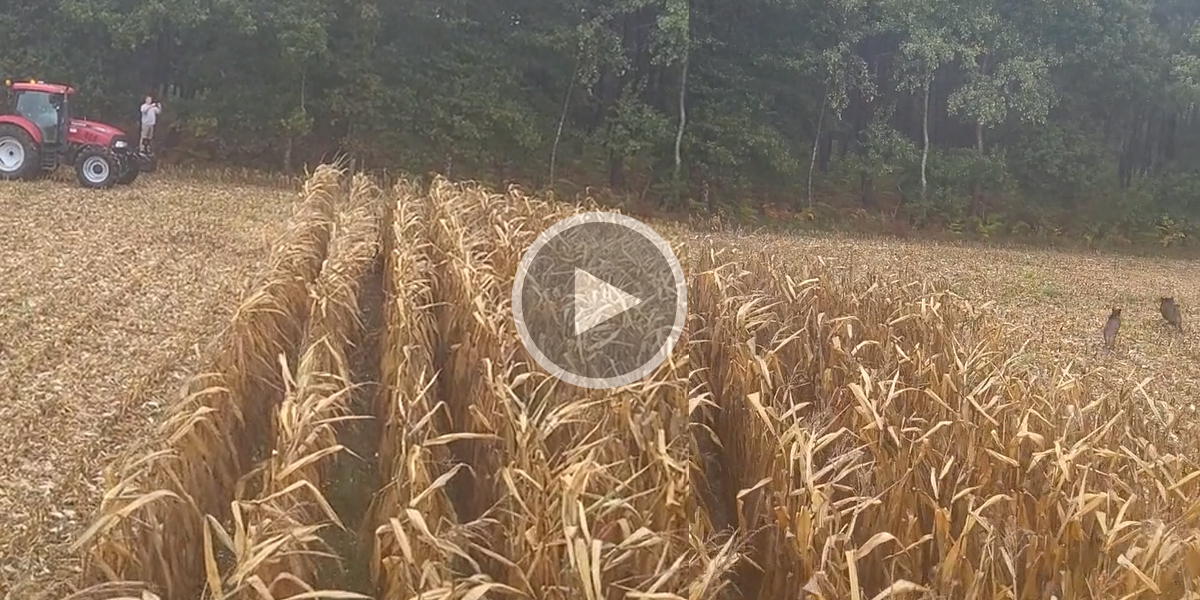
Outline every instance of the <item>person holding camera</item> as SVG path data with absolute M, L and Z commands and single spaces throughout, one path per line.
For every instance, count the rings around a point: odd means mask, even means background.
M 149 153 L 151 144 L 158 115 L 161 113 L 161 103 L 154 101 L 152 96 L 147 95 L 141 107 L 141 129 L 140 142 L 142 151 Z

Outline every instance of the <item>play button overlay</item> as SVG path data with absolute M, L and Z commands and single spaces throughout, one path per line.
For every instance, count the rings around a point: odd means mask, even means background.
M 686 319 L 686 282 L 682 268 L 670 245 L 650 227 L 628 216 L 606 212 L 589 212 L 568 217 L 551 226 L 536 238 L 519 263 L 514 282 L 512 304 L 517 331 L 529 355 L 550 374 L 572 385 L 596 389 L 620 387 L 645 378 L 665 361 L 681 337 Z
M 581 269 L 575 268 L 574 320 L 576 337 L 581 334 L 617 315 L 640 304 L 641 300 L 630 295 Z

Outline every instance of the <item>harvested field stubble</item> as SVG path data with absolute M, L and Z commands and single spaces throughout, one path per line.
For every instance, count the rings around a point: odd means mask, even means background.
M 1039 365 L 1021 344 L 1029 335 L 1005 324 L 993 308 L 975 305 L 927 282 L 854 273 L 812 260 L 785 265 L 773 252 L 733 252 L 726 245 L 693 239 L 691 358 L 693 365 L 693 429 L 698 445 L 700 473 L 695 479 L 707 517 L 697 524 L 734 531 L 744 557 L 727 574 L 736 598 L 794 598 L 801 586 L 815 598 L 880 598 L 903 593 L 925 598 L 1197 598 L 1200 587 L 1200 545 L 1196 439 L 1174 440 L 1168 433 L 1175 423 L 1164 390 L 1106 386 L 1101 374 L 1072 375 L 1069 366 Z
M 690 496 L 686 337 L 664 365 L 643 381 L 615 390 L 576 389 L 551 378 L 528 358 L 514 327 L 509 304 L 517 262 L 542 229 L 577 210 L 510 191 L 496 195 L 474 185 L 435 180 L 427 190 L 402 180 L 380 206 L 380 192 L 358 177 L 349 196 L 339 191 L 340 172 L 324 166 L 313 175 L 265 282 L 247 297 L 233 324 L 209 354 L 216 375 L 198 379 L 154 443 L 157 449 L 114 467 L 101 516 L 77 544 L 90 560 L 86 583 L 136 581 L 166 598 L 283 598 L 311 590 L 352 589 L 387 599 L 514 597 L 542 598 L 707 597 L 704 586 L 719 583 L 720 564 L 705 563 L 707 548 L 689 532 Z M 330 469 L 352 435 L 347 419 L 382 420 L 371 446 L 382 483 L 358 481 L 351 495 L 372 499 L 370 510 L 349 520 L 324 499 L 346 480 Z M 355 381 L 347 355 L 375 332 L 365 331 L 355 305 L 366 284 L 382 286 L 385 297 L 377 382 Z M 333 554 L 347 563 L 368 564 L 367 580 L 358 581 L 331 560 Z M 351 402 L 361 384 L 377 384 L 372 403 Z M 359 544 L 331 543 L 340 526 L 359 534 Z M 363 597 L 347 591 L 323 597 Z M 371 268 L 382 250 L 383 269 Z
M 50 182 L 0 182 L 0 238 L 6 242 L 0 259 L 0 516 L 0 597 L 28 600 L 64 598 L 78 573 L 79 560 L 68 551 L 71 542 L 86 528 L 105 493 L 100 471 L 116 456 L 154 432 L 166 400 L 195 368 L 195 343 L 212 338 L 227 321 L 248 281 L 261 270 L 271 239 L 281 233 L 293 193 L 262 187 L 155 178 L 101 192 Z

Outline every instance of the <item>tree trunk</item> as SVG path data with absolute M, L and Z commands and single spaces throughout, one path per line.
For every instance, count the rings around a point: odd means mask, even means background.
M 1127 189 L 1132 185 L 1133 174 L 1137 167 L 1137 150 L 1139 146 L 1138 134 L 1140 130 L 1141 112 L 1136 106 L 1129 106 L 1129 120 L 1124 123 L 1122 129 L 1121 151 L 1118 164 L 1120 184 L 1123 189 Z
M 834 145 L 835 135 L 831 132 L 824 136 L 818 157 L 818 168 L 824 175 L 829 172 L 831 160 L 835 150 Z M 841 158 L 845 157 L 846 144 L 839 142 L 837 150 Z
M 818 152 L 822 131 L 823 119 L 828 99 L 828 84 L 824 93 L 816 127 L 816 133 L 813 142 L 809 168 L 807 176 L 806 193 L 806 203 L 808 208 L 812 210 L 813 204 L 812 188 L 813 174 L 816 165 Z
M 929 102 L 930 90 L 932 79 L 932 74 L 927 74 L 925 79 L 924 88 L 924 105 L 922 123 L 923 142 L 920 168 L 921 196 L 922 200 L 927 199 L 927 165 L 929 150 Z
M 687 84 L 689 61 L 689 52 L 685 50 L 682 67 L 680 89 L 678 98 L 679 118 L 678 128 L 676 134 L 674 149 L 674 165 L 673 178 L 676 184 L 678 184 L 682 167 L 682 158 L 681 153 L 682 145 L 686 124 L 686 100 Z
M 578 78 L 578 74 L 581 62 L 581 57 L 577 56 L 575 66 L 563 102 L 559 120 L 552 146 L 549 169 L 549 181 L 548 185 L 552 190 L 556 182 L 556 170 L 557 154 L 569 107 L 576 79 Z
M 1156 166 L 1155 148 L 1157 144 L 1157 140 L 1155 135 L 1156 131 L 1153 124 L 1157 117 L 1158 110 L 1151 109 L 1146 112 L 1142 125 L 1142 156 L 1139 174 L 1144 177 L 1153 172 Z
M 977 170 L 983 165 L 977 165 L 976 172 L 973 177 L 973 184 L 970 214 L 974 216 L 983 216 L 983 190 L 982 179 Z M 981 122 L 977 122 L 975 128 L 975 133 L 976 151 L 981 162 L 985 156 L 984 135 L 984 127 Z
M 864 172 L 860 175 L 860 183 L 861 203 L 864 210 L 875 210 L 878 206 L 873 179 L 868 173 Z
M 982 157 L 985 152 L 984 140 L 985 128 L 983 122 L 977 120 L 975 127 L 975 143 L 978 154 Z M 980 77 L 987 77 L 990 63 L 989 57 L 985 54 L 977 57 L 976 60 Z
M 1178 113 L 1172 110 L 1163 121 L 1162 142 L 1162 160 L 1168 164 L 1172 162 L 1176 159 L 1176 135 L 1178 123 Z
M 286 127 L 286 140 L 283 160 L 284 172 L 290 175 L 294 172 L 294 151 L 297 134 L 289 117 Z M 302 66 L 300 70 L 299 92 L 298 97 L 299 109 L 301 113 L 306 113 L 306 104 L 307 72 L 306 67 Z

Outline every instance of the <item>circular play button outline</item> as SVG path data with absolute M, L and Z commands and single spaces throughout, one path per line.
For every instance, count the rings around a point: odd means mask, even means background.
M 642 379 L 664 363 L 682 336 L 687 318 L 687 282 L 682 266 L 668 242 L 653 229 L 634 218 L 614 212 L 595 211 L 572 215 L 560 220 L 541 233 L 527 249 L 518 265 L 512 289 L 512 310 L 518 335 L 534 361 L 553 376 L 569 384 L 591 389 L 605 389 L 621 387 Z M 605 223 L 630 229 L 651 243 L 670 267 L 675 286 L 675 316 L 670 332 L 656 353 L 638 367 L 622 375 L 602 378 L 583 376 L 572 372 L 551 360 L 536 344 L 525 322 L 523 300 L 524 285 L 532 263 L 542 249 L 557 236 L 575 227 L 595 223 Z

